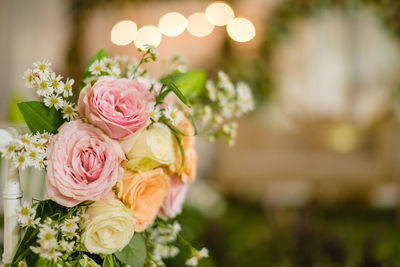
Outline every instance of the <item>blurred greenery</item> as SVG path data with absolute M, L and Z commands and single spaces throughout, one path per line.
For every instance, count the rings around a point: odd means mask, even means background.
M 361 267 L 390 266 L 400 266 L 400 231 L 398 225 L 398 211 L 393 209 L 385 210 L 378 210 L 355 204 L 331 207 L 311 206 L 296 210 L 286 209 L 272 209 L 264 210 L 261 205 L 242 201 L 237 199 L 229 199 L 227 209 L 221 217 L 214 219 L 208 219 L 195 209 L 189 207 L 185 207 L 183 214 L 178 217 L 183 229 L 182 234 L 198 248 L 205 246 L 210 250 L 210 259 L 201 260 L 199 267 L 223 266 L 244 267 L 273 266 L 277 267 L 340 266 L 357 266 Z M 174 259 L 167 261 L 167 266 L 183 266 L 185 259 L 189 256 L 188 251 L 181 247 L 181 253 Z

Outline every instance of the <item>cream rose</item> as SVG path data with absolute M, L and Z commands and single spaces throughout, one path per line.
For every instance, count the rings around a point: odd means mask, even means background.
M 104 201 L 97 201 L 88 208 L 85 213 L 87 219 L 83 222 L 81 240 L 88 252 L 99 254 L 111 254 L 124 248 L 130 241 L 134 233 L 135 225 L 135 221 L 132 216 L 130 210 L 120 201 L 116 199 L 111 199 L 106 202 Z
M 161 123 L 153 123 L 150 127 L 130 136 L 130 137 L 120 142 L 120 144 L 126 155 L 129 160 L 133 160 L 142 158 L 146 157 L 151 159 L 159 163 L 168 165 L 175 162 L 175 158 L 173 136 L 169 128 L 165 125 Z
M 169 177 L 160 167 L 151 171 L 133 173 L 135 172 L 125 171 L 122 181 L 122 200 L 130 207 L 133 217 L 136 221 L 136 225 L 135 230 L 139 232 L 145 230 L 147 226 L 151 225 L 156 217 L 164 201 L 169 194 L 170 185 L 169 181 Z

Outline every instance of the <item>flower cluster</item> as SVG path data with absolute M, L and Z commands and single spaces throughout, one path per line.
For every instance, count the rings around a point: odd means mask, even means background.
M 222 71 L 218 71 L 218 78 L 215 82 L 211 80 L 206 81 L 207 100 L 208 104 L 206 105 L 202 102 L 193 109 L 195 117 L 199 117 L 200 125 L 202 126 L 203 134 L 207 136 L 209 141 L 213 141 L 217 138 L 221 138 L 226 140 L 232 146 L 236 137 L 236 133 L 238 124 L 231 119 L 238 118 L 254 109 L 254 100 L 249 86 L 243 82 L 238 82 L 235 86 L 231 81 L 228 75 Z
M 48 134 L 23 134 L 4 149 L 4 154 L 15 162 L 18 167 L 33 166 L 46 169 L 46 192 L 51 201 L 59 210 L 44 216 L 43 207 L 35 209 L 25 203 L 18 210 L 18 220 L 22 226 L 35 228 L 37 232 L 36 240 L 29 248 L 41 258 L 61 266 L 98 266 L 99 259 L 92 258 L 92 254 L 106 255 L 103 261 L 114 261 L 129 265 L 138 265 L 131 262 L 131 243 L 145 239 L 146 261 L 150 266 L 163 266 L 163 259 L 176 256 L 180 251 L 171 243 L 178 239 L 190 249 L 191 257 L 185 264 L 195 266 L 200 259 L 209 255 L 206 249 L 197 250 L 179 235 L 180 225 L 176 223 L 169 225 L 162 220 L 176 217 L 180 213 L 187 194 L 189 184 L 196 180 L 197 158 L 195 142 L 196 129 L 192 115 L 203 121 L 203 125 L 211 125 L 207 130 L 211 136 L 223 135 L 231 141 L 236 136 L 237 122 L 222 122 L 250 111 L 254 106 L 250 90 L 245 84 L 240 83 L 235 87 L 224 73 L 220 72 L 218 82 L 207 85 L 209 106 L 202 110 L 196 109 L 191 113 L 188 99 L 171 80 L 155 80 L 145 76 L 146 71 L 141 69 L 144 63 L 156 60 L 158 54 L 151 46 L 142 53 L 141 60 L 134 62 L 121 57 L 109 58 L 104 50 L 98 53 L 87 68 L 76 107 L 67 101 L 72 94 L 72 78 L 63 82 L 61 76 L 51 71 L 49 61 L 35 62 L 32 70 L 25 73 L 28 87 L 36 87 L 38 95 L 42 96 L 45 108 L 61 109 L 63 116 L 57 120 L 65 121 L 62 125 L 58 124 L 52 137 Z M 173 73 L 185 74 L 180 69 Z M 199 116 L 201 110 L 208 114 Z M 68 106 L 71 112 L 66 111 Z
M 28 88 L 36 88 L 36 92 L 38 96 L 43 98 L 44 104 L 49 107 L 53 107 L 57 110 L 61 110 L 64 119 L 69 120 L 74 120 L 79 116 L 75 105 L 68 100 L 73 94 L 73 90 L 74 80 L 69 78 L 62 82 L 63 77 L 52 71 L 51 64 L 48 60 L 34 62 L 32 67 L 26 71 L 24 75 L 25 83 Z
M 37 254 L 44 259 L 45 259 L 55 262 L 62 262 L 66 261 L 70 254 L 74 252 L 80 241 L 79 226 L 79 222 L 81 221 L 80 212 L 80 208 L 75 208 L 65 215 L 55 215 L 56 219 L 54 220 L 50 217 L 42 218 L 38 216 L 37 211 L 38 207 L 42 204 L 38 202 L 33 205 L 24 202 L 21 206 L 17 207 L 17 215 L 18 221 L 22 227 L 30 227 L 38 229 L 37 239 L 35 243 L 30 246 L 31 251 Z M 20 261 L 22 266 L 24 261 Z
M 172 223 L 174 224 L 159 223 L 149 228 L 146 232 L 149 241 L 149 246 L 148 253 L 149 255 L 147 264 L 154 267 L 159 266 L 164 266 L 163 259 L 172 258 L 176 256 L 179 252 L 179 248 L 178 248 L 172 244 L 177 238 L 177 236 L 181 230 L 181 225 L 177 222 Z
M 47 133 L 42 134 L 38 133 L 35 134 L 27 133 L 26 134 L 20 135 L 16 138 L 7 146 L 1 149 L 2 155 L 13 162 L 14 162 L 15 166 L 23 169 L 26 167 L 34 167 L 41 170 L 46 167 L 46 151 L 49 140 L 51 135 Z

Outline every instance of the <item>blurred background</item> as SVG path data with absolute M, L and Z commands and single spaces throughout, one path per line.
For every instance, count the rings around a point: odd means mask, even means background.
M 396 0 L 234 0 L 204 14 L 213 1 L 197 0 L 0 0 L 0 128 L 24 124 L 15 103 L 35 99 L 35 92 L 24 87 L 23 74 L 32 62 L 45 58 L 51 61 L 56 72 L 79 81 L 85 67 L 91 57 L 103 46 L 111 55 L 136 56 L 136 46 L 152 41 L 160 53 L 160 63 L 178 54 L 186 60 L 189 69 L 205 68 L 213 79 L 222 68 L 236 81 L 243 80 L 251 85 L 257 102 L 256 111 L 241 120 L 236 145 L 231 149 L 225 143 L 197 141 L 200 159 L 199 177 L 189 193 L 187 204 L 179 218 L 182 224 L 184 236 L 198 246 L 208 246 L 211 257 L 201 262 L 199 266 L 319 266 L 400 266 L 399 202 L 400 198 L 400 108 L 400 2 Z M 39 182 L 43 175 L 28 169 L 21 174 L 26 199 L 44 197 L 44 184 Z M 181 256 L 167 262 L 167 266 L 183 266 L 188 253 L 183 247 Z M 158 22 L 168 12 L 179 12 L 187 19 L 172 16 L 170 24 Z M 149 64 L 150 73 L 157 77 L 163 74 L 162 64 Z

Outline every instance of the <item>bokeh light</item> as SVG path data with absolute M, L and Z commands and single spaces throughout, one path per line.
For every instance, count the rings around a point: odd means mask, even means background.
M 188 19 L 188 21 L 187 30 L 193 35 L 197 37 L 204 37 L 210 34 L 213 30 L 215 26 L 209 21 L 204 13 L 198 12 L 200 13 L 195 13 L 191 15 Z
M 218 26 L 223 26 L 228 24 L 234 17 L 234 12 L 231 7 L 227 4 L 223 2 L 215 2 L 208 6 L 206 10 L 206 15 L 210 22 L 215 25 Z
M 133 41 L 136 36 L 137 32 L 137 24 L 132 21 L 128 20 L 125 20 L 118 22 L 113 28 L 111 32 L 111 40 L 114 44 L 122 46 L 127 45 Z
M 162 37 L 162 36 L 158 28 L 154 26 L 148 25 L 149 26 L 144 26 L 137 31 L 136 37 L 134 41 L 135 46 L 138 48 L 144 49 L 147 45 L 151 45 L 155 47 L 156 47 L 161 43 Z
M 170 37 L 174 37 L 179 35 L 183 33 L 187 26 L 187 21 L 185 17 L 181 14 L 176 12 L 171 12 L 166 14 L 161 18 L 159 22 L 158 27 L 161 33 L 165 35 Z
M 247 42 L 254 38 L 256 34 L 255 28 L 252 22 L 247 19 L 243 18 L 236 18 L 227 24 L 227 31 L 230 37 L 234 40 L 238 42 Z

